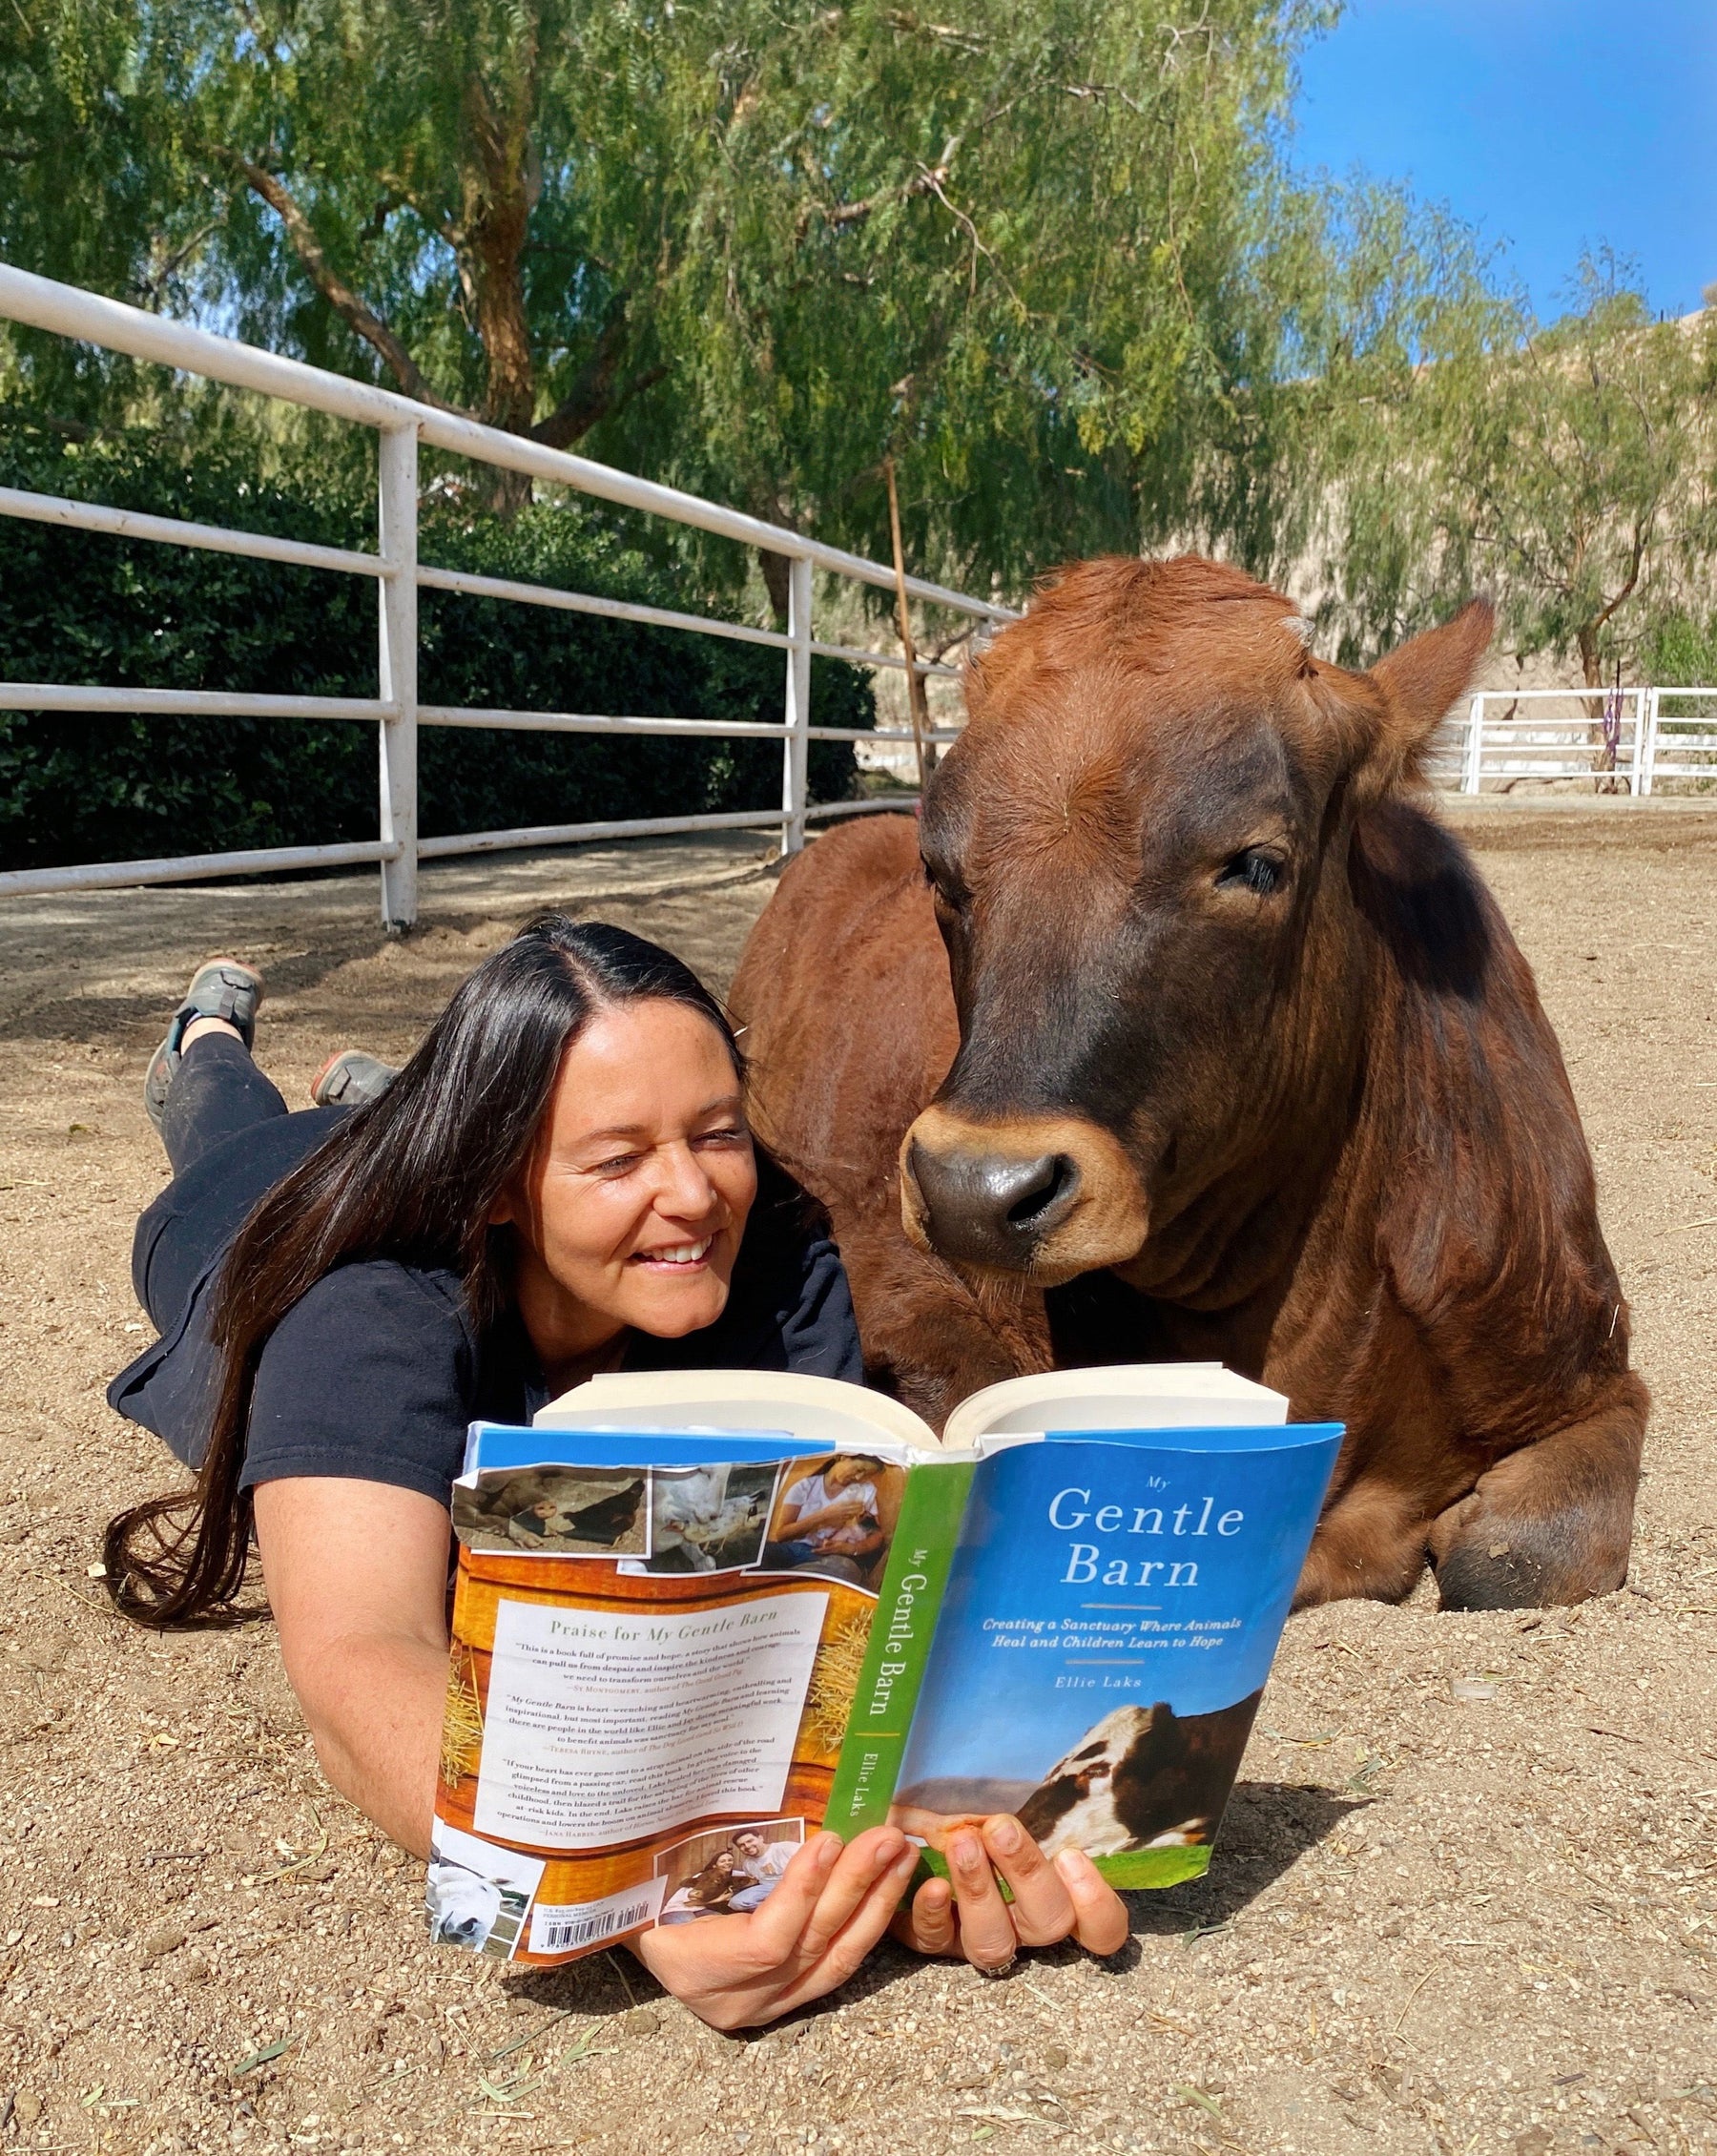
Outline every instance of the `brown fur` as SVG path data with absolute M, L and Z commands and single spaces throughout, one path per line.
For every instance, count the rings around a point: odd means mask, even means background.
M 1344 1420 L 1349 1434 L 1301 1586 L 1301 1601 L 1407 1594 L 1430 1557 L 1448 1605 L 1571 1603 L 1624 1581 L 1647 1396 L 1627 1366 L 1628 1319 L 1597 1220 L 1591 1167 L 1559 1051 L 1522 958 L 1462 846 L 1431 814 L 1415 774 L 1422 747 L 1483 653 L 1491 616 L 1477 605 L 1358 675 L 1314 659 L 1282 597 L 1214 563 L 1080 564 L 1048 588 L 967 676 L 968 726 L 928 792 L 922 824 L 882 818 L 828 836 L 791 867 L 754 933 L 735 983 L 763 1132 L 831 1209 L 852 1277 L 871 1373 L 935 1421 L 980 1384 L 1049 1364 L 1213 1357 L 1289 1394 L 1294 1414 Z M 1039 1157 L 1057 1164 L 1054 1201 L 1008 1212 L 1006 1179 Z

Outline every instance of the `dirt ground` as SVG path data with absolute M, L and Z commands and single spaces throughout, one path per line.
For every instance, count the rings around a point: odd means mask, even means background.
M 369 879 L 230 891 L 139 892 L 0 903 L 0 1399 L 13 1465 L 0 1492 L 0 2139 L 34 2149 L 563 2149 L 929 2156 L 976 2145 L 1330 2156 L 1717 2150 L 1717 814 L 1472 811 L 1465 826 L 1537 971 L 1581 1100 L 1655 1407 L 1630 1588 L 1572 1612 L 1441 1616 L 1424 1589 L 1404 1608 L 1348 1603 L 1293 1620 L 1209 1880 L 1136 1900 L 1133 1942 L 1109 1965 L 1051 1952 L 997 1984 L 884 1949 L 838 2001 L 760 2039 L 705 2031 L 621 1954 L 551 1974 L 509 1974 L 423 1940 L 421 1874 L 321 1783 L 265 1625 L 214 1637 L 151 1638 L 114 1622 L 89 1572 L 109 1512 L 172 1480 L 158 1445 L 108 1412 L 102 1387 L 145 1338 L 128 1280 L 132 1221 L 165 1174 L 138 1093 L 144 1060 L 195 962 L 233 947 L 269 971 L 259 1055 L 295 1101 L 333 1046 L 402 1051 L 465 968 L 536 902 L 562 898 L 667 940 L 721 981 L 767 891 L 747 840 L 442 867 L 425 877 L 424 930 L 404 943 L 380 937 Z

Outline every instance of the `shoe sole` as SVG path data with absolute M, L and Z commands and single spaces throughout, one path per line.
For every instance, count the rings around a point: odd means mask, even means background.
M 371 1057 L 368 1052 L 348 1047 L 335 1052 L 325 1061 L 311 1084 L 310 1098 L 315 1106 L 364 1105 L 381 1094 L 397 1075 L 397 1070 L 391 1072 L 384 1085 L 373 1089 L 359 1071 L 347 1069 L 344 1083 L 336 1090 L 329 1089 L 329 1081 L 350 1058 L 361 1058 L 365 1062 L 380 1065 L 380 1059 Z

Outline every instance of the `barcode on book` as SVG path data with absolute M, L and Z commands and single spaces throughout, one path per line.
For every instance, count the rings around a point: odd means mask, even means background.
M 647 1921 L 651 1914 L 648 1897 L 630 1903 L 599 1909 L 595 1914 L 569 1915 L 556 1909 L 546 1921 L 540 1919 L 532 1926 L 532 1951 L 555 1952 L 587 1945 Z
M 529 1934 L 529 1951 L 534 1954 L 569 1953 L 585 1949 L 652 1922 L 658 1912 L 667 1881 L 657 1878 L 590 1902 L 576 1904 L 538 1904 L 532 1908 Z

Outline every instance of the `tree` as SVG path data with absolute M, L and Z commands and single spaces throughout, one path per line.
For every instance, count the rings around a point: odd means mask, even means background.
M 1440 308 L 1417 351 L 1366 397 L 1328 384 L 1336 417 L 1329 432 L 1323 513 L 1327 608 L 1355 653 L 1387 642 L 1479 586 L 1496 593 L 1505 633 L 1516 653 L 1577 656 L 1587 687 L 1602 687 L 1608 669 L 1698 574 L 1714 543 L 1711 458 L 1717 440 L 1717 343 L 1712 316 L 1657 323 L 1608 259 L 1583 263 L 1572 310 L 1543 328 L 1521 306 L 1471 282 L 1465 301 Z
M 65 0 L 49 24 L 9 23 L 6 78 L 33 111 L 0 181 L 0 227 L 10 258 L 86 280 L 173 310 L 216 317 L 250 337 L 338 367 L 379 375 L 411 395 L 564 448 L 662 374 L 629 364 L 629 298 L 582 234 L 576 197 L 585 41 L 558 0 Z M 129 199 L 90 181 L 115 164 L 130 177 Z
M 1704 323 L 1653 322 L 1638 296 L 1621 287 L 1611 263 L 1583 264 L 1579 306 L 1548 330 L 1528 329 L 1516 350 L 1495 356 L 1479 395 L 1449 394 L 1438 416 L 1445 470 L 1474 505 L 1473 553 L 1494 569 L 1516 649 L 1577 654 L 1586 685 L 1602 687 L 1606 666 L 1678 578 L 1689 571 L 1707 520 L 1713 417 L 1717 415 L 1717 354 Z
M 46 129 L 0 172 L 0 239 L 13 258 L 171 306 L 563 446 L 584 441 L 619 462 L 875 550 L 887 534 L 881 459 L 897 456 L 914 560 L 947 576 L 1018 586 L 1062 554 L 1148 540 L 1177 527 L 1224 405 L 1273 362 L 1293 206 L 1272 145 L 1297 44 L 1322 12 L 1301 0 L 971 0 L 953 24 L 877 0 L 681 0 L 680 6 L 525 0 L 58 0 L 53 35 L 0 26 L 10 66 L 41 106 L 100 112 L 96 130 L 63 129 L 45 165 Z M 120 197 L 89 183 L 104 156 L 128 176 Z
M 639 406 L 617 427 L 628 460 L 876 552 L 888 544 L 884 457 L 898 464 L 909 555 L 953 580 L 1020 589 L 1065 555 L 1148 544 L 1181 528 L 1215 410 L 1252 370 L 1271 364 L 1286 232 L 1272 217 L 1291 197 L 1268 130 L 1285 104 L 1293 55 L 1311 10 L 1236 0 L 967 0 L 952 21 L 891 4 L 786 9 L 747 0 L 725 10 L 715 63 L 663 39 L 654 47 L 656 107 L 679 154 L 668 229 L 682 235 L 657 305 L 657 338 L 673 373 L 674 398 Z

